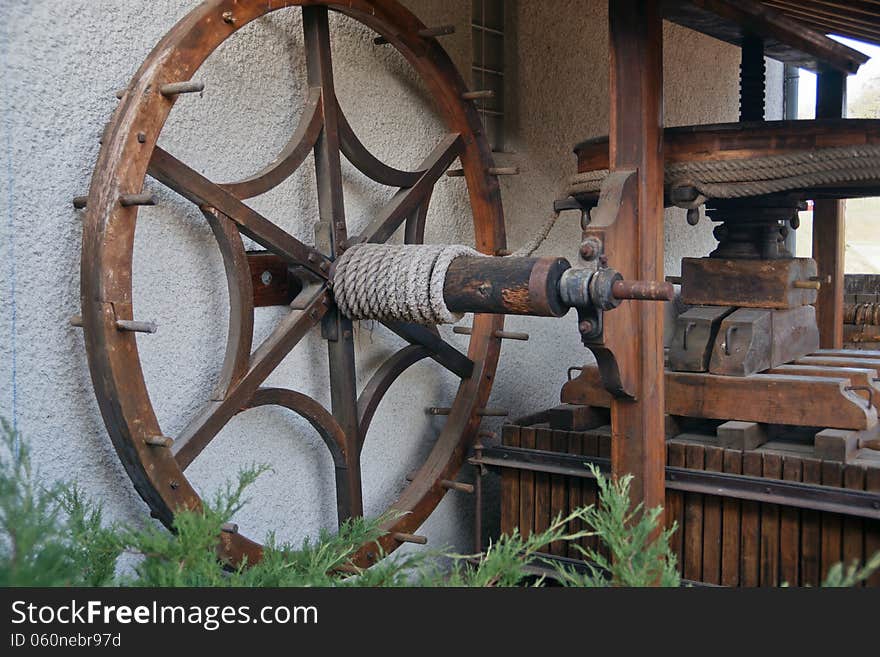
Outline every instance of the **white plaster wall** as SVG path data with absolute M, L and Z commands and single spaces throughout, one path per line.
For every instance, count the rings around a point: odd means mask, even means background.
M 142 519 L 145 511 L 110 446 L 93 396 L 80 333 L 66 323 L 78 310 L 81 229 L 70 199 L 86 191 L 100 135 L 116 104 L 112 91 L 124 85 L 159 38 L 197 3 L 192 0 L 37 0 L 27 3 L 0 0 L 4 172 L 0 176 L 0 415 L 12 420 L 33 445 L 36 462 L 45 479 L 75 479 L 91 496 L 104 500 L 111 519 Z M 498 156 L 499 163 L 520 165 L 524 175 L 502 180 L 511 244 L 517 247 L 546 216 L 563 179 L 574 171 L 573 143 L 607 131 L 607 39 L 603 1 L 595 0 L 520 0 L 516 93 L 518 124 L 511 136 L 512 152 Z M 160 206 L 141 210 L 134 261 L 136 315 L 160 322 L 159 333 L 138 339 L 147 380 L 164 433 L 174 435 L 205 399 L 218 370 L 225 335 L 226 294 L 220 258 L 198 210 L 150 180 Z M 296 122 L 303 98 L 304 72 L 298 11 L 278 13 L 248 27 L 212 57 L 197 77 L 208 85 L 204 96 L 181 98 L 160 141 L 167 149 L 214 180 L 229 180 L 257 170 L 282 147 Z M 201 492 L 213 492 L 241 466 L 256 462 L 274 466 L 251 490 L 252 502 L 238 519 L 244 531 L 258 538 L 270 530 L 295 541 L 335 523 L 332 468 L 322 443 L 308 425 L 286 411 L 264 407 L 234 418 L 187 472 Z M 428 152 L 443 132 L 418 81 L 391 47 L 374 47 L 369 31 L 344 18 L 333 20 L 337 93 L 357 133 L 376 154 L 398 166 L 412 166 Z M 428 364 L 418 364 L 401 378 L 375 417 L 365 450 L 363 467 L 367 513 L 378 513 L 395 497 L 408 473 L 428 451 L 440 421 L 424 416 L 423 408 L 448 402 L 456 389 L 451 376 Z M 667 120 L 670 125 L 736 120 L 738 51 L 682 29 L 666 26 Z M 531 342 L 506 345 L 492 403 L 519 415 L 555 404 L 568 367 L 586 360 L 570 317 L 565 320 L 510 319 L 510 328 L 531 332 Z M 317 211 L 310 159 L 299 173 L 253 206 L 309 242 Z M 303 341 L 267 383 L 295 388 L 329 404 L 325 347 L 317 334 Z M 431 205 L 429 240 L 467 242 L 472 239 L 463 182 L 443 179 Z M 405 2 L 428 24 L 455 23 L 458 32 L 443 42 L 463 71 L 470 71 L 470 1 L 410 0 Z M 469 548 L 470 502 L 450 494 L 424 529 L 434 544 Z M 712 245 L 709 225 L 688 228 L 680 211 L 668 213 L 666 273 L 675 273 L 682 254 L 704 254 Z M 389 194 L 344 164 L 349 225 L 360 226 Z M 361 383 L 401 343 L 381 328 L 357 331 Z M 539 253 L 573 256 L 579 236 L 576 220 L 565 216 Z M 262 308 L 257 315 L 257 338 L 267 333 L 279 312 Z M 465 343 L 446 329 L 449 341 Z

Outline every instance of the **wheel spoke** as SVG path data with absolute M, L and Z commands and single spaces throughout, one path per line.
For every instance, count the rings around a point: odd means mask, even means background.
M 206 218 L 218 243 L 223 260 L 227 281 L 229 303 L 230 307 L 226 354 L 217 387 L 212 399 L 217 400 L 223 399 L 231 387 L 243 378 L 248 369 L 253 339 L 253 290 L 248 258 L 237 227 L 228 217 L 213 208 L 201 207 L 202 213 Z
M 431 198 L 430 192 L 419 207 L 407 217 L 404 232 L 404 242 L 407 244 L 424 244 L 424 238 L 427 219 L 427 215 Z
M 356 377 L 352 321 L 342 316 L 338 309 L 334 309 L 328 316 L 325 322 L 325 331 L 328 331 L 328 350 L 330 374 L 331 404 L 333 415 L 345 433 L 345 450 L 348 468 L 348 503 L 351 517 L 363 515 L 362 487 L 361 483 L 359 421 L 357 400 Z
M 224 399 L 209 403 L 203 410 L 183 431 L 174 443 L 172 451 L 181 469 L 185 469 L 204 449 L 234 414 L 246 405 L 260 385 L 302 338 L 327 312 L 328 293 L 325 286 L 307 288 L 299 295 L 305 299 L 301 310 L 292 310 L 258 348 L 251 357 L 248 370 L 238 383 L 231 387 Z
M 310 89 L 300 121 L 289 142 L 274 161 L 257 174 L 239 182 L 223 184 L 219 186 L 239 199 L 247 199 L 264 193 L 277 186 L 295 172 L 302 164 L 317 142 L 323 126 L 323 114 L 321 89 Z
M 314 151 L 321 229 L 315 232 L 323 237 L 324 244 L 319 245 L 335 255 L 339 252 L 339 245 L 347 241 L 340 155 L 339 124 L 339 110 L 335 95 L 327 8 L 322 6 L 305 6 L 302 10 L 309 87 L 321 89 L 323 101 L 323 128 L 315 144 Z
M 373 155 L 358 138 L 340 107 L 338 111 L 339 132 L 342 152 L 351 163 L 359 170 L 374 181 L 387 186 L 407 188 L 413 186 L 423 175 L 424 171 L 404 171 L 388 166 Z
M 241 232 L 263 246 L 294 264 L 303 266 L 322 278 L 327 276 L 318 265 L 327 259 L 316 250 L 304 244 L 223 189 L 157 146 L 151 157 L 148 171 L 151 176 L 199 206 L 209 206 L 217 209 L 237 224 Z
M 359 437 L 359 452 L 362 449 L 369 426 L 381 400 L 394 381 L 407 369 L 414 364 L 426 358 L 431 357 L 431 352 L 419 345 L 410 345 L 397 352 L 384 362 L 374 374 L 362 391 L 358 399 Z
M 398 191 L 367 227 L 357 241 L 362 242 L 382 243 L 386 241 L 409 215 L 416 210 L 431 193 L 436 183 L 462 151 L 463 143 L 460 134 L 450 134 L 440 142 L 419 168 L 423 171 L 417 182 L 412 186 Z
M 411 344 L 420 346 L 427 350 L 431 358 L 458 376 L 464 379 L 470 378 L 474 368 L 474 363 L 465 355 L 441 338 L 438 333 L 420 325 L 401 322 L 382 322 L 385 326 Z

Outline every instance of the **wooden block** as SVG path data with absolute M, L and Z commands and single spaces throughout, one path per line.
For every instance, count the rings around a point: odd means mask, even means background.
M 675 329 L 669 353 L 669 368 L 676 371 L 704 372 L 708 371 L 710 358 L 721 321 L 735 309 L 731 307 L 719 306 L 698 306 L 689 309 L 677 317 L 675 324 Z
M 687 417 L 758 422 L 762 423 L 864 430 L 877 426 L 877 411 L 866 407 L 865 401 L 854 392 L 844 390 L 849 384 L 849 379 L 841 378 L 760 374 L 745 377 L 735 377 L 685 372 L 666 372 L 665 380 L 666 392 L 665 398 L 667 414 Z M 611 396 L 602 386 L 597 367 L 589 366 L 582 370 L 581 375 L 564 385 L 562 391 L 562 402 L 610 408 Z
M 771 368 L 772 314 L 768 309 L 740 308 L 722 320 L 713 349 L 709 366 L 709 371 L 714 374 L 734 376 L 746 376 Z
M 845 463 L 858 452 L 859 432 L 834 429 L 825 429 L 815 435 L 814 449 L 816 457 L 826 460 Z
M 753 422 L 729 421 L 721 425 L 716 429 L 719 445 L 724 448 L 742 450 L 752 450 L 767 442 L 768 438 L 766 426 Z
M 802 306 L 797 308 L 782 310 L 740 309 L 725 317 L 721 323 L 714 347 L 709 370 L 716 374 L 739 376 L 747 376 L 801 358 L 818 349 L 819 339 L 815 308 L 811 306 Z
M 725 497 L 722 501 L 722 537 L 721 582 L 723 586 L 735 587 L 740 585 L 741 503 L 734 498 Z M 742 474 L 742 452 L 738 450 L 724 450 L 724 472 L 732 474 Z
M 562 404 L 548 410 L 548 421 L 551 429 L 570 431 L 584 431 L 608 424 L 609 420 L 607 411 L 587 406 L 568 404 Z
M 863 358 L 880 360 L 880 351 L 872 350 L 845 350 L 819 349 L 810 356 L 821 357 L 832 357 L 855 358 Z
M 510 468 L 506 468 L 501 470 L 501 503 L 500 526 L 501 533 L 509 535 L 519 526 L 519 471 Z M 515 425 L 504 425 L 502 429 L 502 445 L 516 447 L 520 447 L 520 427 Z
M 689 305 L 706 305 L 763 308 L 792 308 L 816 303 L 817 290 L 794 288 L 795 281 L 808 281 L 817 275 L 816 261 L 808 258 L 801 258 L 774 260 L 734 260 L 718 258 L 684 258 L 681 265 L 682 279 L 682 301 Z
M 782 365 L 769 369 L 767 374 L 781 374 L 801 376 L 834 377 L 844 377 L 849 379 L 850 385 L 862 388 L 873 388 L 876 394 L 880 395 L 880 385 L 877 381 L 877 370 L 867 368 L 841 367 L 814 365 L 793 365 Z M 866 390 L 862 389 L 854 391 L 868 401 L 872 395 Z

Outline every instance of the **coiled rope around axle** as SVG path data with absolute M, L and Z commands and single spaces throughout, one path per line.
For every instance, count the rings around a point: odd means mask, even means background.
M 666 165 L 665 184 L 671 191 L 680 188 L 694 188 L 702 198 L 742 198 L 826 185 L 861 182 L 880 179 L 880 144 L 827 148 L 787 154 L 743 159 L 685 162 Z M 598 192 L 609 172 L 605 169 L 577 174 L 570 180 L 569 193 L 573 195 Z M 684 202 L 681 207 L 692 207 L 695 202 Z
M 332 283 L 337 306 L 346 317 L 356 320 L 401 321 L 422 324 L 447 324 L 459 321 L 462 315 L 451 312 L 445 304 L 443 290 L 448 268 L 455 259 L 462 256 L 477 257 L 483 255 L 468 247 L 457 245 L 407 245 L 357 244 L 345 251 L 336 262 Z
M 335 298 L 340 311 L 347 317 L 354 320 L 399 321 L 430 325 L 457 323 L 462 318 L 461 314 L 451 312 L 445 304 L 443 293 L 447 271 L 454 260 L 461 256 L 478 257 L 485 255 L 471 248 L 459 245 L 393 245 L 364 243 L 351 246 L 336 261 L 332 282 Z M 560 215 L 555 210 L 528 242 L 509 257 L 528 257 L 543 243 Z

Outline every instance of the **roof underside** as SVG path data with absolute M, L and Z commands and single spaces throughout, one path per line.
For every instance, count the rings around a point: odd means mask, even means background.
M 880 1 L 874 0 L 762 0 L 762 4 L 772 8 L 824 34 L 832 34 L 847 37 L 880 45 Z

